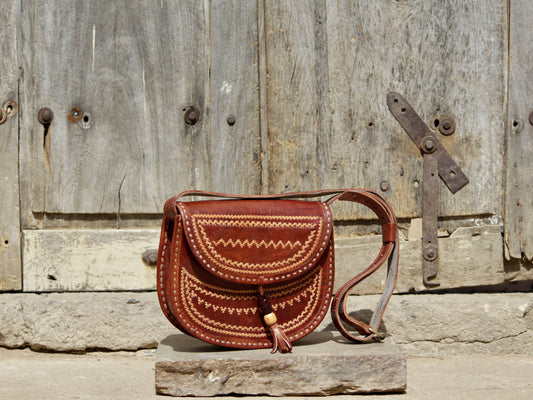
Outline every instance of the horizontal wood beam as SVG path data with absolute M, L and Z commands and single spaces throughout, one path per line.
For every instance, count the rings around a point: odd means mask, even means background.
M 141 257 L 146 250 L 158 248 L 159 229 L 55 229 L 51 230 L 23 230 L 24 290 L 28 292 L 133 290 L 155 290 L 156 274 L 155 267 L 146 266 Z M 459 228 L 451 236 L 439 238 L 440 259 L 438 279 L 442 289 L 471 286 L 490 285 L 532 278 L 525 270 L 507 272 L 503 266 L 503 245 L 500 225 L 487 225 L 476 227 Z M 368 265 L 379 251 L 381 237 L 377 235 L 336 238 L 336 288 L 341 285 Z M 401 239 L 400 262 L 397 292 L 418 291 L 423 290 L 421 271 L 421 239 L 411 236 L 411 240 Z M 385 267 L 356 286 L 355 294 L 372 294 L 381 292 L 385 274 Z

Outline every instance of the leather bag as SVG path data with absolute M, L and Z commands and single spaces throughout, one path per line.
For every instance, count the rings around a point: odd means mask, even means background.
M 387 304 L 395 286 L 398 266 L 398 229 L 395 215 L 386 200 L 378 192 L 362 189 L 328 190 L 260 196 L 241 196 L 199 191 L 187 191 L 168 200 L 165 204 L 158 257 L 157 279 L 159 301 L 164 314 L 173 325 L 183 332 L 206 342 L 225 347 L 245 349 L 273 348 L 271 353 L 291 351 L 293 342 L 312 332 L 324 318 L 331 303 L 332 320 L 343 336 L 353 342 L 364 343 L 382 339 L 378 329 Z M 360 203 L 371 209 L 381 221 L 383 244 L 375 260 L 342 287 L 333 296 L 334 265 L 333 219 L 330 204 L 337 200 Z M 354 286 L 378 269 L 387 260 L 388 264 L 386 286 L 369 324 L 351 317 L 346 310 L 347 297 Z M 187 196 L 218 197 L 218 200 L 182 201 Z M 308 200 L 328 196 L 327 200 Z M 346 325 L 353 327 L 357 333 L 347 329 Z

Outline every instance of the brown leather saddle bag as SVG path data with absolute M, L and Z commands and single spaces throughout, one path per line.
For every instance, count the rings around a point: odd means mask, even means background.
M 261 196 L 238 196 L 198 191 L 185 192 L 168 200 L 165 205 L 158 258 L 157 280 L 160 305 L 167 319 L 181 331 L 209 343 L 226 347 L 246 349 L 269 348 L 286 352 L 292 350 L 292 343 L 313 331 L 324 318 L 331 303 L 333 322 L 342 334 L 351 341 L 364 342 L 379 340 L 378 327 L 395 285 L 398 265 L 398 230 L 395 216 L 390 206 L 382 196 L 374 191 L 356 189 L 352 190 L 329 190 Z M 353 201 L 369 207 L 381 221 L 383 244 L 374 262 L 349 281 L 333 297 L 334 256 L 333 221 L 330 204 L 336 200 Z M 370 323 L 360 322 L 347 314 L 346 299 L 353 286 L 379 268 L 388 260 L 387 282 L 383 294 Z M 196 201 L 180 201 L 187 196 L 218 197 L 223 199 Z M 359 335 L 351 333 L 341 321 L 357 330 Z M 305 199 L 327 196 L 327 201 Z

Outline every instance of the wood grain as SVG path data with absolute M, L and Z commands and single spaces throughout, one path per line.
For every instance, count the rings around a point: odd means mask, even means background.
M 246 192 L 260 192 L 257 72 L 257 12 L 255 3 L 181 1 L 177 2 L 139 1 L 132 8 L 127 0 L 108 3 L 56 0 L 51 1 L 23 1 L 21 14 L 24 79 L 24 106 L 28 112 L 22 123 L 23 220 L 27 226 L 37 225 L 31 213 L 109 215 L 159 213 L 165 200 L 180 191 L 193 188 Z M 43 154 L 43 127 L 35 120 L 35 113 L 43 106 L 50 107 L 56 115 L 50 129 L 50 170 L 46 166 Z M 77 106 L 89 114 L 89 124 L 73 124 L 66 119 L 71 106 Z M 191 126 L 184 123 L 184 111 L 192 105 L 201 111 L 201 121 Z M 231 112 L 238 120 L 232 128 L 228 126 L 226 119 Z M 238 20 L 235 24 L 227 24 L 229 19 Z
M 457 125 L 456 133 L 448 137 L 440 136 L 441 141 L 469 178 L 470 184 L 453 196 L 443 184 L 439 185 L 439 215 L 445 216 L 491 215 L 498 219 L 503 211 L 499 190 L 486 190 L 501 187 L 503 168 L 503 153 L 504 135 L 506 56 L 506 2 L 478 0 L 466 3 L 458 1 L 328 1 L 313 1 L 303 10 L 291 2 L 266 2 L 269 108 L 269 188 L 272 192 L 320 187 L 366 187 L 379 190 L 381 182 L 386 182 L 389 188 L 386 194 L 399 216 L 409 218 L 419 216 L 421 208 L 422 157 L 387 109 L 385 96 L 391 89 L 404 95 L 427 124 L 434 129 L 436 120 L 446 115 L 453 116 Z M 346 204 L 340 211 L 344 218 L 371 217 L 368 213 Z
M 24 291 L 97 291 L 120 290 L 155 290 L 155 268 L 146 266 L 141 259 L 144 251 L 158 247 L 159 229 L 46 229 L 41 230 L 25 230 L 23 235 L 24 249 Z M 452 236 L 439 238 L 440 260 L 438 280 L 441 284 L 440 289 L 468 286 L 499 284 L 533 278 L 528 270 L 506 271 L 503 266 L 501 227 L 488 225 L 470 228 L 459 228 Z M 337 289 L 372 262 L 381 247 L 381 235 L 369 235 L 357 237 L 339 237 L 335 239 L 336 270 L 335 285 Z M 421 269 L 422 264 L 420 239 L 415 237 L 408 240 L 400 240 L 400 268 L 396 292 L 403 292 L 424 290 Z M 378 294 L 383 290 L 386 266 L 356 286 L 355 294 Z
M 229 193 L 260 194 L 261 190 L 261 138 L 259 112 L 259 66 L 258 61 L 259 51 L 257 9 L 257 1 L 213 1 L 210 10 L 210 50 L 211 125 L 210 129 L 211 141 L 208 151 L 211 159 L 211 169 L 210 174 L 213 190 Z
M 533 182 L 531 178 L 533 174 L 533 127 L 529 120 L 529 115 L 533 110 L 533 51 L 531 26 L 533 22 L 533 3 L 526 0 L 511 1 L 510 10 L 509 76 L 509 106 L 507 126 L 507 156 L 508 160 L 507 167 L 505 239 L 508 257 L 520 259 L 524 258 L 530 262 L 533 258 L 533 196 Z
M 265 1 L 265 18 L 267 74 L 268 156 L 268 192 L 273 193 L 319 188 L 329 176 L 325 171 L 332 164 L 327 155 L 331 148 L 329 126 L 327 42 L 325 26 L 326 18 L 325 2 L 321 0 L 313 0 L 303 7 L 297 2 L 291 1 L 287 2 Z
M 22 290 L 20 245 L 19 192 L 18 143 L 18 123 L 19 115 L 12 112 L 3 124 L 0 124 L 0 169 L 1 173 L 0 196 L 0 290 Z M 0 108 L 4 105 L 6 101 L 11 100 L 18 103 L 18 99 L 17 30 L 17 1 L 10 0 L 2 3 L 2 22 L 0 26 Z
M 49 230 L 24 230 L 24 290 L 29 292 L 52 291 L 101 291 L 124 290 L 156 290 L 156 268 L 144 265 L 142 255 L 144 251 L 158 247 L 160 230 L 146 230 L 87 229 L 80 230 L 72 229 L 59 229 Z
M 441 227 L 472 225 L 482 221 L 496 227 L 505 222 L 505 238 L 509 257 L 533 259 L 533 234 L 531 190 L 532 127 L 526 121 L 533 105 L 529 99 L 531 67 L 529 24 L 533 9 L 526 0 L 511 1 L 509 48 L 509 106 L 507 110 L 507 1 L 412 0 L 340 1 L 335 0 L 287 1 L 149 0 L 101 2 L 58 0 L 11 0 L 0 31 L 7 40 L 1 41 L 0 103 L 19 94 L 20 114 L 0 127 L 0 164 L 6 172 L 0 195 L 3 207 L 0 225 L 0 289 L 20 288 L 20 236 L 18 184 L 20 175 L 20 216 L 25 239 L 25 290 L 100 290 L 153 289 L 152 277 L 140 260 L 140 253 L 152 240 L 153 230 L 105 229 L 154 227 L 166 198 L 192 188 L 237 193 L 268 193 L 325 188 L 362 187 L 379 190 L 388 198 L 404 224 L 422 214 L 422 156 L 386 108 L 386 93 L 392 90 L 401 93 L 436 134 L 471 182 L 453 196 L 440 181 L 438 210 Z M 499 232 L 489 230 L 487 236 L 469 234 L 448 241 L 469 250 L 456 253 L 469 260 L 469 266 L 455 278 L 447 267 L 460 262 L 445 256 L 445 243 L 438 278 L 446 287 L 463 286 L 467 273 L 473 277 L 468 283 L 489 284 L 511 278 L 501 269 Z M 401 245 L 407 250 L 405 285 L 418 288 L 420 244 L 411 240 Z M 365 207 L 338 201 L 334 207 L 335 218 L 343 220 L 375 218 Z M 35 116 L 41 107 L 51 107 L 55 116 L 47 135 Z M 445 115 L 455 118 L 457 129 L 452 136 L 438 134 L 438 121 Z M 193 126 L 185 124 L 184 113 L 190 105 L 200 109 L 201 120 Z M 89 120 L 72 123 L 66 118 L 73 105 L 81 108 Z M 369 249 L 359 245 L 340 250 L 340 257 L 358 257 Z M 495 261 L 471 257 L 471 251 L 483 251 Z M 344 232 L 354 232 L 347 221 L 336 226 Z M 369 283 L 368 293 L 378 292 L 377 283 Z

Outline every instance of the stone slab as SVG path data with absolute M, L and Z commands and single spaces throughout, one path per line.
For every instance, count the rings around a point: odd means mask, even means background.
M 160 309 L 156 292 L 83 293 L 52 293 L 42 294 L 6 293 L 0 294 L 0 347 L 15 348 L 28 348 L 41 351 L 82 352 L 98 350 L 112 351 L 125 350 L 132 351 L 145 348 L 155 348 L 173 327 L 166 319 Z M 474 294 L 409 294 L 392 296 L 379 330 L 389 335 L 403 355 L 411 357 L 437 357 L 491 355 L 533 355 L 533 293 L 478 293 Z M 348 313 L 358 319 L 368 320 L 380 296 L 350 296 L 347 306 Z M 336 331 L 328 314 L 316 331 Z
M 175 396 L 256 395 L 283 396 L 402 392 L 406 391 L 406 363 L 393 344 L 387 342 L 359 345 L 349 343 L 338 334 L 331 332 L 316 332 L 295 343 L 292 354 L 271 354 L 268 349 L 252 350 L 236 350 L 220 348 L 203 342 L 183 334 L 171 333 L 159 343 L 156 357 L 155 378 L 156 393 Z

